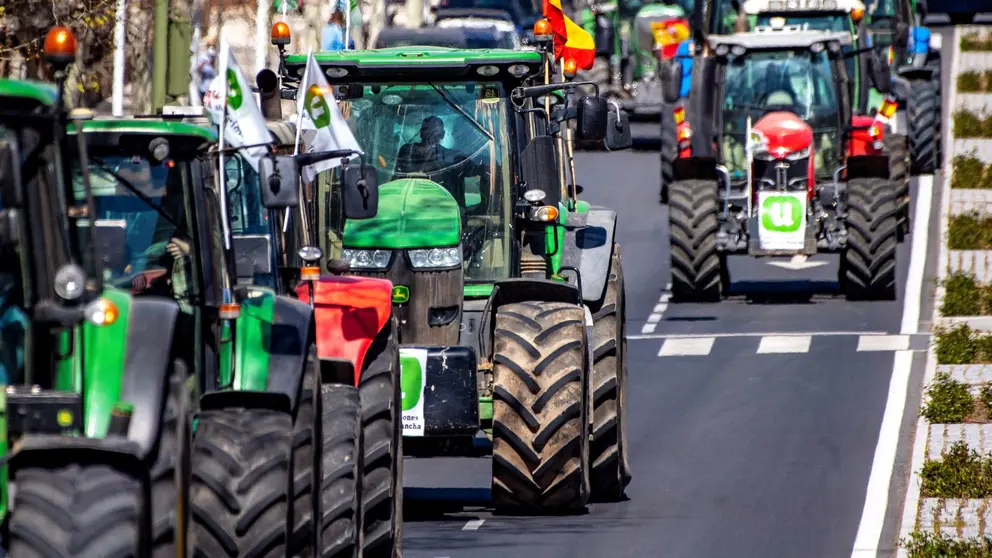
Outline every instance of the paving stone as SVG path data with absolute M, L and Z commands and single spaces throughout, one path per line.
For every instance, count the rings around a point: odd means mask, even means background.
M 960 272 L 971 274 L 975 276 L 976 280 L 983 282 L 992 282 L 992 269 L 989 264 L 992 263 L 992 251 L 978 250 L 950 250 L 948 258 L 948 269 L 951 273 Z
M 967 51 L 960 52 L 959 61 L 959 74 L 970 71 L 982 71 L 992 69 L 992 52 L 986 52 Z
M 967 447 L 976 451 L 982 455 L 992 453 L 992 424 L 979 424 L 970 423 L 966 424 L 933 424 L 929 426 L 926 459 L 933 460 L 939 459 L 955 443 L 964 442 Z
M 992 112 L 992 95 L 985 93 L 957 93 L 955 100 L 955 104 L 956 108 L 962 108 L 971 112 L 981 114 L 987 114 Z
M 952 189 L 950 193 L 950 207 L 949 211 L 951 215 L 961 215 L 976 212 L 980 214 L 992 214 L 992 189 L 988 190 L 978 189 Z
M 943 505 L 943 500 L 936 498 L 923 498 L 920 508 L 920 511 L 917 522 L 917 528 L 923 532 L 933 532 L 935 528 L 935 521 Z
M 940 509 L 936 521 L 940 534 L 951 537 L 959 537 L 959 509 L 963 506 L 964 500 L 958 499 L 944 499 L 944 506 Z
M 985 500 L 973 499 L 964 500 L 960 512 L 959 520 L 961 529 L 960 536 L 965 539 L 977 537 L 981 535 L 981 531 L 984 525 L 980 518 L 980 512 L 987 507 Z
M 954 154 L 966 154 L 971 155 L 986 163 L 992 163 L 992 139 L 972 138 L 956 138 L 954 141 Z

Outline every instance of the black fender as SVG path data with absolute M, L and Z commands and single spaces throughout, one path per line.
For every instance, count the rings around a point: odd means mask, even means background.
M 287 394 L 278 392 L 269 392 L 238 390 L 222 390 L 208 393 L 201 396 L 199 403 L 200 411 L 228 409 L 232 408 L 263 409 L 290 414 L 292 410 L 290 398 Z
M 154 459 L 160 437 L 161 425 L 169 390 L 169 376 L 173 371 L 174 361 L 173 346 L 179 307 L 174 299 L 162 297 L 136 297 L 132 299 L 126 341 L 126 348 L 119 400 L 133 404 L 133 410 L 128 425 L 127 439 L 139 445 L 143 459 Z
M 604 294 L 609 273 L 616 229 L 617 216 L 615 212 L 606 208 L 594 207 L 587 212 L 568 212 L 565 225 L 566 230 L 562 256 L 562 267 L 578 269 L 579 278 L 577 282 L 580 286 L 583 301 L 587 304 L 592 304 L 601 300 Z M 563 270 L 562 275 L 574 275 L 575 271 Z
M 270 392 L 284 394 L 289 400 L 290 409 L 294 412 L 301 393 L 304 372 L 311 347 L 315 344 L 315 324 L 312 310 L 308 304 L 287 296 L 275 296 L 273 318 L 267 386 Z
M 674 180 L 690 180 L 694 179 L 707 180 L 718 180 L 717 170 L 716 172 L 717 161 L 715 157 L 705 156 L 694 156 L 683 158 L 676 158 L 673 162 L 673 174 Z
M 319 360 L 319 371 L 322 384 L 339 384 L 355 386 L 355 369 L 354 364 L 351 360 L 345 359 L 323 358 Z
M 542 279 L 517 278 L 497 281 L 489 298 L 486 305 L 488 311 L 484 312 L 484 319 L 488 320 L 487 326 L 480 329 L 480 336 L 485 335 L 485 343 L 480 343 L 480 350 L 483 345 L 490 361 L 492 357 L 493 340 L 495 329 L 495 319 L 498 308 L 504 305 L 528 301 L 561 302 L 579 305 L 583 304 L 581 293 L 578 287 L 574 284 Z
M 847 161 L 847 180 L 859 178 L 889 178 L 890 171 L 888 155 L 860 155 L 849 157 Z

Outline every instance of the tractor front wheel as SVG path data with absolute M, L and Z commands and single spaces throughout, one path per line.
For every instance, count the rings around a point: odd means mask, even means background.
M 292 421 L 290 415 L 275 411 L 258 409 L 231 408 L 200 412 L 193 442 L 193 458 L 191 544 L 197 555 L 280 557 L 287 555 L 287 522 L 291 480 L 290 460 Z
M 627 374 L 624 350 L 625 328 L 625 292 L 619 245 L 615 244 L 606 289 L 603 300 L 591 308 L 593 315 L 593 353 L 592 392 L 593 406 L 592 437 L 590 456 L 592 498 L 601 501 L 616 501 L 623 498 L 624 492 L 632 477 L 627 450 L 625 395 Z
M 907 112 L 909 147 L 911 162 L 911 170 L 914 175 L 923 174 L 932 174 L 939 168 L 940 150 L 940 109 L 939 86 L 931 81 L 912 81 L 910 84 L 906 108 Z
M 669 186 L 674 180 L 674 162 L 678 156 L 678 149 L 677 128 L 671 106 L 663 103 L 660 116 L 660 203 L 667 204 L 670 196 Z
M 584 309 L 578 305 L 556 302 L 525 302 L 505 305 L 497 310 L 494 339 L 494 359 L 492 498 L 495 508 L 502 512 L 568 513 L 582 511 L 590 494 L 589 457 L 589 401 L 586 323 Z
M 846 298 L 853 300 L 894 300 L 896 296 L 896 261 L 898 226 L 898 208 L 899 186 L 885 179 L 862 178 L 849 181 L 847 185 L 847 206 L 848 216 L 846 222 L 848 237 L 847 245 L 841 256 L 840 275 L 839 280 L 844 289 Z
M 719 226 L 718 215 L 720 204 L 717 181 L 707 180 L 686 180 L 672 183 L 669 188 L 669 213 L 670 229 L 669 233 L 673 299 L 682 301 L 717 302 L 723 298 L 725 287 L 729 286 L 729 277 L 725 259 L 717 250 L 716 235 Z
M 141 524 L 145 519 L 143 491 L 139 480 L 107 465 L 71 465 L 49 467 L 39 466 L 20 469 L 16 475 L 17 490 L 9 527 L 10 540 L 9 555 L 21 558 L 57 558 L 70 556 L 80 558 L 99 558 L 107 556 L 141 556 L 142 543 Z
M 376 337 L 367 353 L 359 387 L 360 391 L 364 442 L 364 463 L 362 503 L 364 532 L 363 553 L 364 558 L 399 558 L 402 554 L 402 425 L 401 420 L 399 351 L 395 336 L 398 326 L 393 318 Z

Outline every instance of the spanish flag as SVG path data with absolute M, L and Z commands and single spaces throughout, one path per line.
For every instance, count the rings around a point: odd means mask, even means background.
M 563 58 L 575 60 L 578 69 L 587 70 L 592 68 L 595 57 L 595 45 L 593 37 L 586 31 L 567 16 L 563 16 L 566 28 L 566 34 L 567 38 L 563 45 L 555 44 L 555 57 L 557 61 Z
M 561 0 L 543 0 L 543 15 L 550 22 L 554 36 L 554 45 L 565 45 L 567 37 L 566 27 L 564 11 L 561 5 Z

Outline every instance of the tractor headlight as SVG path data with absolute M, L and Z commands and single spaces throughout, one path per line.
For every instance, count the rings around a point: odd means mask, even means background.
M 811 146 L 809 146 L 802 150 L 791 153 L 786 156 L 786 160 L 794 161 L 803 159 L 808 158 L 811 152 Z
M 418 269 L 429 268 L 446 268 L 457 267 L 462 264 L 462 256 L 460 247 L 456 247 L 408 250 L 411 266 Z
M 342 258 L 350 263 L 350 269 L 384 269 L 388 267 L 391 256 L 391 250 L 344 249 L 342 252 Z

